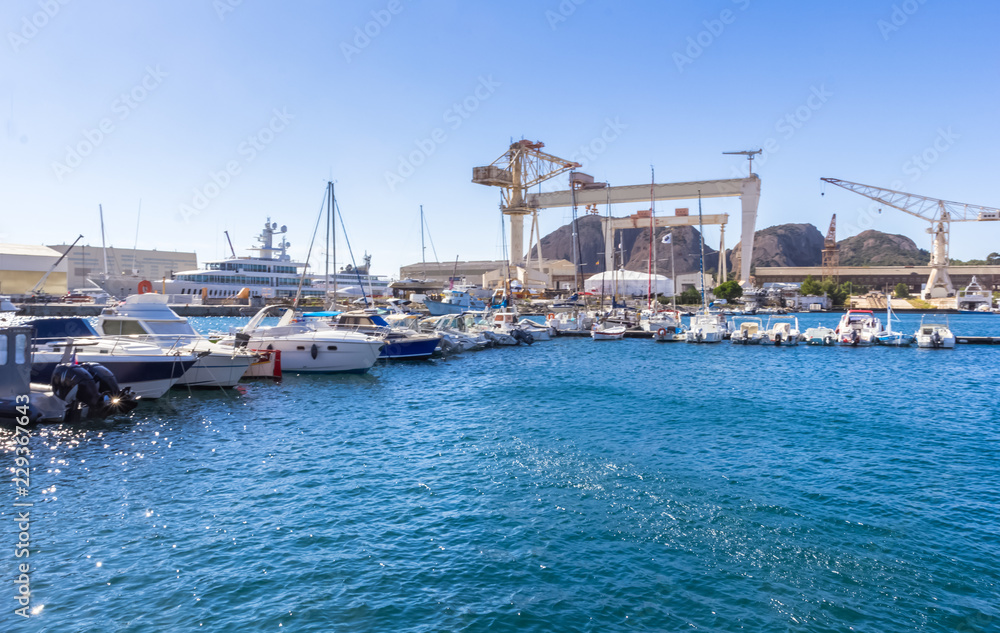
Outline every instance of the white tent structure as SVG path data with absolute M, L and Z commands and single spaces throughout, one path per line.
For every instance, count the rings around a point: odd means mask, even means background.
M 592 276 L 585 280 L 585 290 L 598 295 L 602 293 L 609 296 L 615 293 L 626 296 L 646 296 L 650 286 L 650 276 L 646 273 L 622 270 L 599 273 Z M 669 278 L 662 275 L 652 275 L 652 289 L 653 295 L 660 294 L 671 297 L 674 293 L 673 282 Z

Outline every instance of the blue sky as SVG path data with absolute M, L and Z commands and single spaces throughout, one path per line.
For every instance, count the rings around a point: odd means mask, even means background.
M 0 111 L 6 123 L 0 155 L 0 242 L 65 243 L 84 233 L 86 244 L 100 244 L 97 204 L 104 206 L 109 244 L 131 248 L 141 199 L 138 247 L 197 251 L 200 260 L 225 255 L 223 231 L 228 229 L 239 252 L 250 244 L 266 216 L 289 226 L 293 255 L 304 257 L 327 180 L 332 177 L 353 248 L 374 254 L 374 272 L 396 276 L 400 265 L 420 260 L 419 205 L 423 206 L 439 260 L 502 258 L 498 190 L 470 183 L 471 168 L 497 159 L 513 139 L 541 140 L 551 153 L 585 163 L 582 170 L 613 184 L 646 183 L 653 164 L 658 183 L 732 177 L 745 168 L 745 160 L 721 152 L 766 147 L 755 169 L 763 181 L 758 226 L 809 221 L 825 232 L 832 213 L 838 213 L 839 238 L 870 228 L 907 235 L 927 248 L 926 223 L 890 209 L 877 214 L 863 197 L 819 183 L 828 176 L 969 203 L 1000 207 L 997 179 L 1000 44 L 994 34 L 1000 5 L 983 1 L 946 3 L 936 0 L 765 3 L 760 0 L 614 3 L 591 0 L 480 2 L 278 2 L 258 0 L 142 1 L 10 0 L 0 7 Z M 1000 225 L 953 226 L 952 256 L 968 260 L 1000 249 Z M 738 200 L 712 200 L 705 210 L 731 212 L 730 248 L 738 237 Z M 568 221 L 567 209 L 541 212 L 543 235 Z M 638 205 L 622 205 L 614 214 L 630 214 Z M 659 203 L 660 211 L 690 204 Z

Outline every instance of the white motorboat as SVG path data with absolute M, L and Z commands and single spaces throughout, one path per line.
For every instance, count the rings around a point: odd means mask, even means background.
M 724 339 L 727 328 L 725 324 L 725 317 L 719 314 L 710 312 L 706 310 L 701 310 L 690 318 L 690 322 L 688 330 L 686 334 L 686 341 L 690 343 L 719 343 Z
M 875 344 L 877 336 L 883 329 L 880 321 L 871 310 L 861 310 L 853 309 L 847 311 L 841 319 L 835 331 L 841 346 L 871 346 Z
M 180 386 L 203 387 L 232 387 L 240 380 L 257 358 L 256 354 L 243 348 L 216 345 L 194 330 L 186 318 L 180 317 L 167 304 L 167 297 L 159 294 L 130 295 L 122 305 L 105 309 L 99 317 L 96 329 L 104 336 L 125 337 L 154 344 L 166 350 L 197 354 L 199 360 L 175 384 Z
M 790 315 L 776 315 L 769 318 L 767 326 L 761 341 L 761 345 L 788 346 L 798 345 L 800 334 L 797 317 Z
M 734 330 L 730 338 L 731 343 L 744 345 L 755 344 L 760 344 L 764 333 L 764 326 L 761 318 L 749 316 L 738 316 L 733 319 Z
M 623 339 L 627 328 L 623 325 L 613 324 L 605 322 L 601 324 L 595 324 L 591 331 L 591 335 L 594 341 L 603 340 L 619 340 Z
M 955 301 L 957 309 L 961 312 L 991 312 L 993 302 L 992 291 L 984 289 L 978 282 L 976 276 L 973 276 L 971 281 L 966 288 L 957 292 Z
M 570 312 L 553 312 L 547 314 L 546 325 L 554 329 L 557 336 L 560 331 L 570 331 L 581 332 L 589 330 L 595 322 L 595 317 L 582 310 Z
M 35 338 L 33 342 L 31 381 L 37 383 L 49 383 L 57 364 L 68 362 L 97 363 L 109 369 L 122 389 L 128 388 L 137 396 L 143 398 L 160 398 L 196 363 L 198 357 L 194 353 L 163 349 L 156 345 L 124 337 L 101 337 L 84 318 L 37 318 L 24 324 L 35 328 Z
M 653 333 L 653 339 L 659 342 L 668 342 L 681 341 L 686 338 L 679 311 L 675 310 L 659 310 L 647 309 L 640 312 L 640 326 L 644 331 Z
M 915 334 L 916 343 L 919 348 L 946 349 L 951 349 L 955 347 L 956 339 L 949 326 L 946 319 L 941 322 L 927 322 L 922 318 L 919 328 Z M 932 318 L 940 318 L 939 315 L 933 315 Z
M 804 336 L 805 342 L 809 345 L 832 346 L 837 342 L 837 335 L 835 330 L 831 328 L 822 326 L 818 326 L 809 328 L 805 331 Z
M 269 306 L 260 310 L 246 326 L 219 341 L 219 345 L 234 346 L 246 345 L 251 350 L 280 350 L 281 368 L 284 373 L 363 373 L 368 371 L 378 359 L 381 349 L 386 343 L 384 336 L 373 335 L 350 329 L 333 329 L 317 322 L 311 323 L 295 310 L 287 307 L 276 325 L 262 326 L 263 319 L 270 315 L 274 309 L 283 306 Z
M 401 360 L 426 360 L 434 354 L 441 341 L 441 337 L 435 334 L 423 333 L 408 327 L 393 327 L 379 315 L 370 310 L 360 310 L 347 312 L 325 312 L 303 313 L 304 318 L 335 330 L 345 329 L 384 338 L 386 343 L 379 354 L 382 359 Z
M 473 317 L 456 314 L 449 314 L 435 317 L 431 317 L 421 320 L 419 324 L 421 331 L 438 334 L 442 338 L 440 347 L 443 354 L 448 354 L 479 350 L 491 346 L 491 341 L 482 333 L 474 333 L 469 331 Z
M 547 325 L 538 323 L 527 318 L 522 318 L 516 323 L 520 328 L 531 335 L 535 341 L 550 341 L 553 335 L 552 328 Z

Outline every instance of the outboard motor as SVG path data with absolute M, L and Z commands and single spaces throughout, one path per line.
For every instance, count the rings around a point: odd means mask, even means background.
M 930 341 L 933 348 L 938 348 L 941 346 L 942 340 L 940 333 L 936 330 L 934 330 L 930 337 Z
M 774 342 L 776 346 L 780 346 L 782 343 L 782 333 L 780 332 L 776 332 L 775 335 Z
M 128 413 L 137 406 L 137 399 L 130 388 L 121 389 L 111 371 L 97 363 L 87 363 L 77 364 L 63 363 L 54 368 L 51 383 L 54 395 L 68 403 L 65 421 L 74 421 L 82 418 L 91 419 L 103 419 L 113 414 Z

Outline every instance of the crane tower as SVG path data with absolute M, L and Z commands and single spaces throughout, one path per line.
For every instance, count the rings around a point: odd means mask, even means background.
M 531 187 L 573 169 L 581 167 L 580 163 L 566 160 L 543 152 L 544 143 L 521 140 L 511 144 L 508 150 L 488 166 L 474 167 L 472 182 L 483 185 L 501 187 L 503 191 L 502 213 L 510 217 L 510 262 L 511 266 L 520 264 L 524 256 L 523 236 L 524 216 L 537 212 L 537 207 L 531 207 L 526 202 L 526 194 Z
M 828 232 L 824 240 L 824 246 L 822 252 L 822 275 L 824 281 L 831 280 L 839 282 L 839 250 L 836 239 L 836 213 L 832 218 Z

